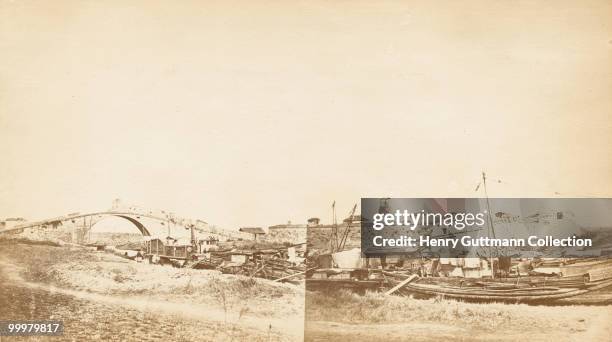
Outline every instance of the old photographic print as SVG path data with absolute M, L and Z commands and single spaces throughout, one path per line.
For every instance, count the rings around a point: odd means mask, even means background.
M 518 341 L 612 341 L 612 3 L 603 0 L 531 1 L 338 1 L 0 0 L 0 341 Z

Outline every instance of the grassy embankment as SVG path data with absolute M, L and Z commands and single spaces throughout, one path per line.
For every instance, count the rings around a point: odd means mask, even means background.
M 20 276 L 27 281 L 95 294 L 155 303 L 156 307 L 163 307 L 163 303 L 176 304 L 194 311 L 213 314 L 222 313 L 230 323 L 239 324 L 250 317 L 252 323 L 262 322 L 267 327 L 269 321 L 281 330 L 280 322 L 286 321 L 301 327 L 303 321 L 304 299 L 303 288 L 288 284 L 275 283 L 262 279 L 231 275 L 224 275 L 217 271 L 185 269 L 139 263 L 110 254 L 73 246 L 56 247 L 51 244 L 25 243 L 14 244 L 0 241 L 0 259 L 20 267 Z
M 475 338 L 480 335 L 505 333 L 509 336 L 541 336 L 547 333 L 551 335 L 583 333 L 591 329 L 601 330 L 600 321 L 602 317 L 608 320 L 612 317 L 612 306 L 563 306 L 559 307 L 543 306 L 530 306 L 525 304 L 477 303 L 470 303 L 441 299 L 430 299 L 426 300 L 395 296 L 386 296 L 380 293 L 369 292 L 362 296 L 346 291 L 341 291 L 331 294 L 312 292 L 306 292 L 306 319 L 308 331 L 308 322 L 334 322 L 353 325 L 390 324 L 405 325 L 407 329 L 420 324 L 428 324 L 460 328 L 465 338 Z M 435 337 L 435 328 L 430 337 Z

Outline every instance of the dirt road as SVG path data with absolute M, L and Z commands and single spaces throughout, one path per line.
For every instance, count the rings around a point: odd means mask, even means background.
M 24 320 L 47 319 L 63 320 L 65 324 L 65 335 L 59 340 L 93 340 L 101 338 L 111 340 L 124 340 L 129 337 L 152 340 L 167 339 L 186 341 L 201 340 L 208 341 L 231 340 L 269 341 L 302 341 L 303 319 L 299 317 L 263 317 L 246 312 L 196 303 L 170 301 L 162 296 L 158 298 L 144 294 L 126 296 L 66 288 L 43 282 L 36 282 L 25 279 L 23 275 L 32 273 L 26 258 L 16 259 L 5 253 L 0 253 L 0 318 L 5 319 L 20 319 Z

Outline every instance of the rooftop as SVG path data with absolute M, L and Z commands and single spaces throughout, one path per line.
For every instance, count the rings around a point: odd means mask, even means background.
M 243 227 L 238 230 L 241 232 L 243 232 L 253 234 L 265 234 L 266 232 L 260 227 Z

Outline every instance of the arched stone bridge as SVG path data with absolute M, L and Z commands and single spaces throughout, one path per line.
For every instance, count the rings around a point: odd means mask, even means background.
M 116 217 L 124 219 L 134 225 L 143 236 L 167 236 L 169 230 L 184 234 L 192 228 L 199 234 L 208 234 L 225 235 L 212 231 L 205 221 L 179 218 L 170 213 L 146 211 L 141 211 L 122 209 L 112 209 L 104 211 L 88 213 L 76 213 L 45 220 L 33 222 L 28 222 L 0 230 L 0 235 L 16 235 L 31 238 L 59 238 L 78 243 L 86 243 L 88 239 L 88 233 L 95 224 L 109 217 Z

